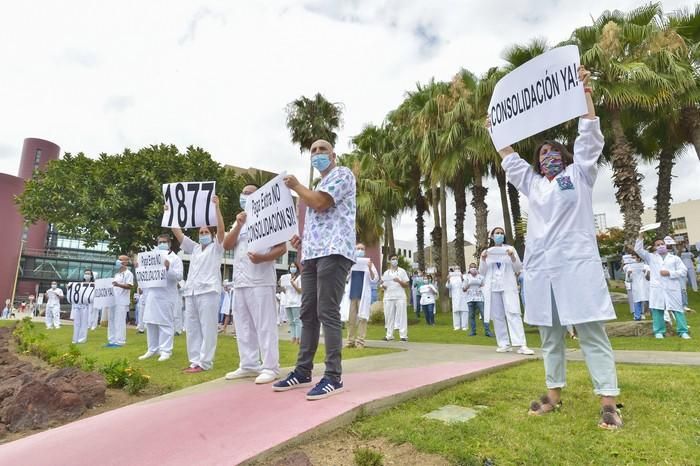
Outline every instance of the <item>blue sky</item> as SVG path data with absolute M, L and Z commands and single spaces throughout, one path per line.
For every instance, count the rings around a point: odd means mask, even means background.
M 433 77 L 446 81 L 463 66 L 478 74 L 501 64 L 500 53 L 509 45 L 541 36 L 553 44 L 567 38 L 573 28 L 588 23 L 605 9 L 627 9 L 642 4 L 637 1 L 585 1 L 530 0 L 478 2 L 469 0 L 301 1 L 288 0 L 226 1 L 55 1 L 11 2 L 0 17 L 0 98 L 3 120 L 0 130 L 0 171 L 16 175 L 22 141 L 26 136 L 52 140 L 67 152 L 115 153 L 162 142 L 180 146 L 197 145 L 209 151 L 218 162 L 294 173 L 305 180 L 308 162 L 291 143 L 285 124 L 284 105 L 301 95 L 321 94 L 344 105 L 344 124 L 336 151 L 347 151 L 349 139 L 369 123 L 377 123 L 402 101 L 405 92 Z M 692 152 L 682 159 L 674 170 L 674 200 L 700 199 L 700 185 L 691 181 L 700 177 L 700 163 Z M 594 194 L 596 212 L 606 212 L 609 226 L 621 223 L 609 171 L 601 170 Z M 497 189 L 492 182 L 488 198 L 490 227 L 502 223 Z M 645 204 L 652 205 L 656 179 L 654 167 L 643 167 Z M 398 238 L 411 239 L 414 233 L 413 215 L 408 213 L 396 222 Z M 690 4 L 682 1 L 665 1 L 666 11 Z M 471 230 L 474 220 L 469 210 L 466 225 Z

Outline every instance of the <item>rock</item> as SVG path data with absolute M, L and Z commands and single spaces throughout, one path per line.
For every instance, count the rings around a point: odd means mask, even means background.
M 636 321 L 614 322 L 606 323 L 606 330 L 609 337 L 625 337 L 648 336 L 653 335 L 652 326 L 652 320 L 643 320 L 641 321 Z
M 301 450 L 298 450 L 291 453 L 275 463 L 274 462 L 274 466 L 313 466 L 313 465 L 308 456 Z

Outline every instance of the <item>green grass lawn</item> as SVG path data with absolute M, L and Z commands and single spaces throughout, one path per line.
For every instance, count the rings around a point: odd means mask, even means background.
M 569 363 L 568 368 L 568 386 L 562 393 L 563 406 L 560 412 L 541 417 L 527 416 L 528 403 L 544 392 L 544 372 L 542 363 L 533 361 L 461 384 L 432 396 L 418 398 L 399 405 L 380 415 L 363 418 L 347 428 L 365 438 L 384 437 L 395 443 L 411 443 L 420 451 L 439 454 L 460 465 L 482 465 L 487 458 L 497 465 L 514 464 L 563 465 L 658 464 L 680 465 L 700 464 L 700 405 L 697 401 L 697 389 L 700 385 L 700 371 L 694 368 L 633 365 L 617 365 L 622 394 L 624 427 L 621 431 L 609 432 L 598 428 L 599 406 L 597 398 L 593 395 L 587 370 L 583 363 Z M 449 425 L 421 416 L 445 405 L 473 406 L 484 405 L 489 407 L 469 422 Z
M 419 322 L 409 326 L 408 332 L 409 342 L 455 343 L 496 346 L 495 338 L 488 338 L 483 335 L 483 329 L 481 322 L 477 320 L 477 336 L 469 337 L 465 331 L 454 331 L 452 325 L 452 314 L 439 312 L 436 316 L 436 324 L 433 328 L 427 326 L 423 318 Z M 668 338 L 657 340 L 652 336 L 646 337 L 617 337 L 611 338 L 613 348 L 620 350 L 694 351 L 700 351 L 700 312 L 695 312 L 686 314 L 690 328 L 691 340 L 683 340 L 678 337 Z M 525 325 L 527 343 L 530 347 L 537 348 L 542 346 L 537 328 Z M 618 321 L 631 321 L 632 317 L 627 303 L 614 304 Z M 383 324 L 370 324 L 368 328 L 368 338 L 378 340 L 384 338 L 384 331 Z M 700 293 L 689 291 L 689 308 L 700 311 Z M 567 347 L 578 348 L 578 344 L 575 340 L 567 339 Z M 409 318 L 415 318 L 415 314 L 409 304 Z M 613 288 L 613 291 L 624 292 L 623 290 Z
M 239 362 L 236 340 L 230 336 L 219 336 L 213 370 L 196 374 L 183 374 L 181 370 L 189 365 L 186 353 L 185 334 L 175 337 L 173 356 L 168 361 L 158 362 L 156 357 L 140 362 L 138 357 L 146 352 L 146 335 L 137 333 L 132 327 L 127 330 L 127 344 L 121 348 L 104 348 L 103 346 L 107 341 L 107 327 L 101 327 L 88 333 L 88 342 L 77 346 L 84 354 L 96 357 L 98 365 L 102 365 L 116 358 L 125 358 L 135 367 L 142 368 L 151 378 L 151 386 L 148 390 L 149 393 L 164 393 L 218 378 L 223 377 L 225 373 L 237 369 Z M 42 323 L 36 322 L 37 328 L 48 336 L 48 340 L 68 349 L 72 337 L 73 327 L 66 324 L 57 330 L 46 330 Z M 298 346 L 288 341 L 279 341 L 280 365 L 284 367 L 293 366 L 296 361 Z M 343 349 L 343 359 L 349 359 L 377 355 L 395 351 L 391 349 L 366 348 L 364 349 Z M 325 347 L 321 344 L 315 359 L 316 363 L 323 363 L 325 356 Z M 0 321 L 0 325 L 11 325 L 15 321 Z

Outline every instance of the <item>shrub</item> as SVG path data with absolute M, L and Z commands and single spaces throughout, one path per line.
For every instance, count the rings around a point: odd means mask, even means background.
M 354 461 L 355 465 L 360 466 L 383 466 L 384 462 L 382 454 L 378 452 L 368 448 L 361 447 L 354 451 Z
M 129 394 L 133 395 L 138 393 L 144 389 L 150 381 L 150 377 L 144 373 L 140 368 L 131 367 L 126 359 L 117 359 L 111 361 L 105 366 L 100 369 L 105 379 L 108 386 L 114 388 L 124 388 Z

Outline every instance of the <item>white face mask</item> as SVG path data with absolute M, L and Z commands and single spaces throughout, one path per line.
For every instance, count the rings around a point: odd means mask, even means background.
M 54 289 L 58 288 L 57 287 L 57 284 L 51 284 L 51 288 Z

